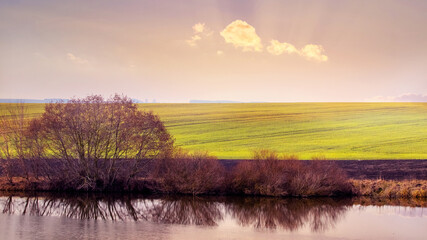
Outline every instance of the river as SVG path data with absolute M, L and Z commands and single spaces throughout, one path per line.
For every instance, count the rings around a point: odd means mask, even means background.
M 377 239 L 427 239 L 427 202 L 420 200 L 411 200 L 381 201 L 368 198 L 324 198 L 308 199 L 241 197 L 193 197 L 185 196 L 177 197 L 130 195 L 123 196 L 90 194 L 41 194 L 33 195 L 0 193 L 0 239 L 174 239 L 178 240 L 197 239 Z

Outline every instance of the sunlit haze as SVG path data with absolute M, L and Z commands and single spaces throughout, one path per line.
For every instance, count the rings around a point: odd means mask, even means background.
M 161 1 L 104 1 L 29 1 L 1 0 L 0 5 L 0 98 L 29 98 L 33 99 L 82 97 L 91 94 L 101 94 L 107 97 L 115 93 L 122 93 L 136 99 L 161 102 L 187 102 L 192 99 L 205 100 L 223 100 L 249 102 L 374 101 L 426 101 L 427 87 L 427 0 L 406 1 L 402 0 L 352 1 L 327 1 L 311 0 L 295 1 L 247 0 Z

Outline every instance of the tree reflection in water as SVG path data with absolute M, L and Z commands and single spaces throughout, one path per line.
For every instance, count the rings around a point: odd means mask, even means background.
M 247 226 L 251 226 L 262 229 L 272 229 L 281 228 L 290 231 L 294 231 L 299 229 L 304 226 L 309 225 L 312 231 L 317 232 L 326 230 L 333 226 L 352 204 L 350 199 L 342 199 L 338 200 L 329 198 L 319 199 L 264 198 L 244 198 L 227 205 L 227 210 L 231 216 L 237 220 L 240 225 Z
M 88 194 L 81 196 L 70 195 L 14 196 L 4 196 L 0 197 L 0 207 L 3 213 L 23 215 L 48 216 L 60 216 L 78 219 L 98 219 L 120 221 L 132 220 L 136 221 L 141 220 L 170 224 L 203 225 L 213 226 L 223 218 L 223 214 L 220 210 L 220 203 L 210 199 L 186 197 L 172 198 L 143 198 L 124 196 L 117 198 L 112 196 L 106 197 L 102 197 L 98 195 Z
M 176 224 L 182 224 L 201 225 L 212 226 L 217 225 L 217 222 L 223 219 L 223 214 L 221 210 L 221 204 L 211 199 L 183 197 L 178 197 L 180 198 L 164 199 L 159 200 L 157 204 L 153 205 L 150 215 L 152 221 L 161 223 Z
M 98 219 L 118 221 L 136 221 L 143 220 L 157 223 L 214 226 L 218 224 L 226 215 L 230 215 L 240 226 L 250 226 L 260 229 L 283 229 L 289 231 L 294 231 L 308 225 L 312 231 L 324 231 L 334 226 L 334 225 L 352 204 L 352 199 L 343 199 L 339 200 L 327 198 L 314 200 L 314 199 L 253 198 L 180 197 L 164 198 L 129 196 L 103 196 L 94 194 L 66 195 L 56 195 L 45 194 L 36 196 L 16 195 L 0 195 L 0 209 L 5 214 L 33 215 L 38 216 L 59 216 L 78 219 Z

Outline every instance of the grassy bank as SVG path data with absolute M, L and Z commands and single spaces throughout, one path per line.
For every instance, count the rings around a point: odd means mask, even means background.
M 351 191 L 346 194 L 349 196 L 358 196 L 361 198 L 357 198 L 356 204 L 365 205 L 402 205 L 402 202 L 406 203 L 410 200 L 411 206 L 425 206 L 427 198 L 427 180 L 405 180 L 401 181 L 389 180 L 350 180 Z M 50 183 L 45 179 L 34 180 L 28 183 L 27 179 L 16 177 L 11 184 L 5 177 L 0 177 L 0 191 L 13 192 L 30 192 L 35 191 L 50 192 L 52 191 L 57 192 L 57 190 L 51 188 Z M 135 184 L 133 192 L 158 193 L 163 193 L 170 194 L 173 192 L 166 192 L 158 188 L 161 185 L 153 179 L 139 179 Z M 274 194 L 262 193 L 255 194 L 240 192 L 238 195 L 274 196 Z M 236 191 L 230 192 L 217 192 L 216 195 L 236 195 Z M 317 195 L 307 195 L 306 197 L 319 196 Z M 179 194 L 177 191 L 172 194 Z
M 427 154 L 424 150 L 427 143 L 427 114 L 427 104 L 423 103 L 253 103 L 247 104 L 138 104 L 139 108 L 157 113 L 176 140 L 176 144 L 185 149 L 193 151 L 197 150 L 208 151 L 221 159 L 249 159 L 253 150 L 266 148 L 282 152 L 294 153 L 301 159 L 310 159 L 313 155 L 322 154 L 329 159 L 427 159 Z M 28 104 L 30 117 L 43 113 L 43 104 Z M 7 104 L 0 104 L 0 110 L 6 108 Z
M 377 198 L 427 198 L 427 180 L 405 180 L 401 181 L 387 180 L 350 180 L 353 187 L 353 192 L 358 195 L 363 196 L 367 196 Z

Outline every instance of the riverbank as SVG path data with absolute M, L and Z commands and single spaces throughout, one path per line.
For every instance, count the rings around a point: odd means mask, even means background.
M 357 195 L 362 196 L 367 196 L 377 198 L 427 198 L 427 180 L 403 180 L 399 181 L 393 180 L 380 180 L 350 180 L 351 184 L 353 188 L 353 192 Z
M 365 180 L 350 179 L 349 183 L 351 187 L 351 191 L 342 195 L 349 196 L 368 197 L 359 201 L 361 205 L 368 203 L 382 201 L 394 201 L 397 199 L 410 199 L 427 200 L 427 180 L 380 180 L 382 179 L 375 180 L 363 179 Z M 4 177 L 0 177 L 0 191 L 9 192 L 61 192 L 65 193 L 80 192 L 78 191 L 58 191 L 58 189 L 53 189 L 49 183 L 49 182 L 43 179 L 36 180 L 34 179 L 30 182 L 23 178 L 17 177 L 13 178 L 13 182 L 11 183 Z M 132 193 L 142 193 L 174 195 L 183 195 L 177 192 L 171 193 L 163 191 L 157 186 L 161 185 L 153 179 L 139 179 L 134 185 L 133 189 L 130 191 L 116 191 L 112 194 L 129 192 Z M 223 191 L 215 194 L 208 194 L 221 196 L 228 195 L 237 195 L 232 192 Z M 272 196 L 268 194 L 257 194 L 257 196 Z M 311 195 L 309 196 L 301 196 L 304 197 L 315 197 L 318 195 Z M 252 194 L 236 194 L 244 196 Z

